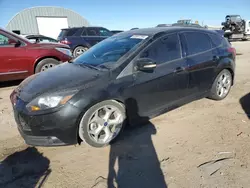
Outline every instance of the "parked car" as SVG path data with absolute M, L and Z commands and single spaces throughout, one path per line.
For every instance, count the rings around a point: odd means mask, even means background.
M 77 27 L 73 28 L 70 28 L 62 29 L 60 35 L 59 33 L 58 39 L 61 43 L 69 45 L 72 51 L 74 57 L 77 57 L 89 49 L 89 48 L 103 40 L 113 35 L 113 33 L 107 29 L 102 27 Z
M 119 30 L 112 30 L 110 31 L 114 34 L 120 33 L 125 31 Z
M 49 37 L 42 35 L 26 35 L 25 38 L 27 38 L 30 42 L 35 43 L 58 43 L 59 41 L 50 37 Z
M 126 123 L 131 124 L 142 121 L 191 101 L 205 97 L 215 100 L 222 100 L 227 96 L 234 82 L 235 60 L 235 50 L 226 39 L 214 31 L 183 27 L 160 27 L 144 29 L 132 30 L 120 33 L 102 41 L 77 58 L 44 72 L 35 75 L 28 78 L 13 91 L 10 97 L 19 131 L 27 144 L 37 146 L 66 145 L 79 143 L 83 141 L 94 147 L 103 147 L 115 140 L 121 133 Z
M 32 43 L 28 40 L 14 33 L 6 31 L 7 30 L 0 29 L 0 81 L 4 81 L 15 80 L 23 79 L 31 75 L 48 69 L 63 62 L 67 61 L 71 59 L 71 52 L 69 46 L 61 44 L 49 43 L 40 43 L 36 44 Z

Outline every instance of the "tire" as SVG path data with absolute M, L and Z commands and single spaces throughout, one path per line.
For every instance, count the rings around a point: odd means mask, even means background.
M 125 126 L 126 118 L 126 111 L 124 105 L 116 101 L 112 100 L 108 100 L 96 104 L 88 109 L 87 112 L 83 115 L 79 124 L 78 134 L 81 140 L 85 142 L 89 145 L 93 147 L 98 147 L 96 148 L 104 147 L 110 144 L 116 140 L 121 133 L 122 133 Z M 115 127 L 111 122 L 115 122 L 114 118 L 117 118 L 117 122 L 118 122 Z M 115 117 L 113 118 L 110 117 Z
M 88 50 L 88 48 L 83 46 L 79 46 L 75 48 L 73 52 L 73 56 L 76 57 L 77 57 Z
M 48 70 L 48 69 L 60 64 L 61 63 L 57 60 L 52 58 L 47 58 L 42 60 L 36 65 L 35 72 L 36 73 L 37 73 Z
M 218 100 L 216 101 L 223 100 L 225 98 L 226 98 L 230 91 L 232 86 L 232 75 L 230 71 L 226 69 L 224 69 L 217 75 L 216 79 L 215 79 L 210 92 L 209 98 L 213 100 Z

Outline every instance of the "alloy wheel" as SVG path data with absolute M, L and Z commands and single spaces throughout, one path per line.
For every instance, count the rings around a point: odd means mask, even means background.
M 90 117 L 88 121 L 87 127 L 87 131 L 89 136 L 92 141 L 98 144 L 107 144 L 115 138 L 120 132 L 122 128 L 123 124 L 125 118 L 121 111 L 116 107 L 112 105 L 105 105 L 94 112 Z M 80 124 L 80 129 L 79 134 L 80 132 L 80 137 L 83 138 L 83 123 Z
M 231 75 L 226 72 L 222 74 L 219 78 L 217 84 L 217 95 L 222 98 L 223 98 L 227 95 L 230 90 L 232 81 Z
M 42 66 L 41 71 L 45 71 L 55 66 L 55 64 L 46 64 Z

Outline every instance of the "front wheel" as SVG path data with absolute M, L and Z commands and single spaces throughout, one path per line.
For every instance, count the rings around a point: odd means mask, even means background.
M 215 100 L 224 100 L 222 99 L 226 98 L 230 91 L 232 84 L 232 75 L 230 71 L 226 69 L 225 69 L 221 71 L 216 78 L 212 86 L 209 98 Z
M 111 143 L 122 131 L 124 127 L 126 116 L 125 109 L 124 105 L 116 101 L 112 100 L 107 100 L 109 101 L 104 101 L 97 104 L 88 109 L 87 111 L 83 116 L 80 122 L 79 129 L 78 134 L 79 132 L 79 137 L 88 144 L 93 147 L 103 147 Z
M 36 65 L 35 72 L 36 73 L 42 72 L 54 67 L 55 66 L 60 64 L 61 63 L 57 60 L 52 58 L 47 58 L 42 60 Z

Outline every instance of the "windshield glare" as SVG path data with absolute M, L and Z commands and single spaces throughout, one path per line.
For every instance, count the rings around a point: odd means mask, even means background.
M 131 36 L 127 36 L 121 35 L 123 36 L 113 36 L 106 39 L 95 45 L 78 57 L 71 62 L 74 64 L 88 64 L 93 66 L 97 66 L 105 64 L 107 64 L 111 65 L 118 61 L 120 58 L 130 51 L 136 49 L 138 45 L 142 40 L 146 38 L 146 37 L 143 38 Z

